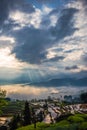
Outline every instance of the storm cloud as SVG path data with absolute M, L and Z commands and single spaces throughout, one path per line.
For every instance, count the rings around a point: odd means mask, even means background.
M 7 35 L 11 35 L 15 37 L 16 41 L 15 45 L 11 53 L 14 54 L 17 59 L 23 62 L 26 62 L 32 64 L 41 64 L 43 60 L 44 61 L 45 61 L 47 52 L 45 51 L 49 48 L 55 45 L 62 39 L 73 34 L 77 29 L 78 28 L 74 27 L 74 14 L 78 12 L 78 10 L 77 9 L 68 7 L 63 9 L 59 12 L 57 8 L 55 10 L 55 8 L 46 15 L 46 14 L 43 16 L 39 16 L 37 20 L 34 20 L 37 15 L 35 16 L 34 14 L 33 18 L 33 22 L 29 22 L 31 19 L 33 17 L 28 15 L 34 13 L 37 11 L 33 5 L 23 0 L 13 0 L 9 0 L 9 2 L 6 0 L 1 0 L 0 4 L 1 8 L 0 7 L 1 16 L 0 14 L 1 19 L 1 23 L 3 23 L 4 25 L 0 27 L 4 28 L 3 29 L 3 33 L 4 33 Z M 51 15 L 53 17 L 54 14 L 54 17 L 56 12 L 57 21 L 54 26 L 50 25 L 52 19 L 50 19 Z M 34 27 L 36 21 L 38 23 L 38 20 L 41 19 L 40 25 L 38 25 L 38 29 Z M 16 31 L 12 31 L 13 28 L 13 30 L 16 28 L 20 28 L 20 29 Z M 50 59 L 49 62 L 53 60 L 54 62 L 54 59 Z M 5 24 L 5 22 L 7 19 L 7 23 Z M 19 11 L 18 13 L 14 11 Z M 11 16 L 16 14 L 16 16 Z M 39 13 L 40 13 L 40 11 L 36 12 Z M 11 12 L 14 12 L 12 15 Z M 48 8 L 45 9 L 48 10 Z M 18 17 L 19 15 L 20 19 Z M 10 14 L 10 18 L 9 16 Z M 19 23 L 18 21 L 19 19 Z M 47 27 L 48 29 L 46 29 Z M 8 31 L 9 29 L 9 33 Z M 25 18 L 22 18 L 23 17 Z M 49 28 L 48 27 L 49 25 Z
M 65 70 L 74 70 L 79 68 L 77 67 L 79 66 L 75 65 L 70 67 L 69 66 L 65 67 Z
M 52 44 L 50 33 L 47 31 L 40 30 L 32 28 L 29 29 L 25 28 L 23 30 L 19 31 L 19 34 L 18 32 L 16 37 L 18 41 L 18 42 L 14 49 L 12 53 L 15 53 L 16 54 L 16 58 L 17 58 L 22 61 L 31 63 L 32 64 L 40 64 L 42 58 L 43 59 L 45 57 L 45 53 L 41 53 L 46 49 L 46 46 L 48 46 Z
M 44 29 L 36 29 L 31 27 L 29 28 L 24 28 L 21 30 L 15 33 L 17 34 L 15 36 L 17 40 L 17 43 L 15 47 L 12 52 L 13 53 L 15 53 L 16 58 L 17 58 L 22 61 L 31 63 L 32 64 L 39 64 L 45 59 L 46 55 L 46 49 L 47 49 L 52 46 L 58 42 L 63 38 L 67 36 L 69 36 L 75 32 L 76 28 L 74 28 L 73 24 L 74 20 L 73 22 L 73 16 L 77 11 L 77 10 L 73 8 L 68 8 L 70 9 L 66 9 L 62 10 L 61 14 L 55 26 L 56 27 L 50 27 L 48 30 Z M 42 22 L 43 24 L 43 21 Z M 51 60 L 52 62 L 52 59 Z
M 58 20 L 56 25 L 52 30 L 52 34 L 57 37 L 55 38 L 58 40 L 64 38 L 64 37 L 72 35 L 72 34 L 78 29 L 73 26 L 74 23 L 73 16 L 78 10 L 74 8 L 69 8 L 67 9 L 63 9 L 61 12 L 60 18 Z

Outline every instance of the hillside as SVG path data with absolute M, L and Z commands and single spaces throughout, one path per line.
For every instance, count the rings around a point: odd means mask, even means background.
M 53 124 L 46 124 L 42 122 L 43 123 L 37 123 L 37 127 L 35 129 L 33 124 L 31 125 L 19 128 L 16 130 L 78 130 L 76 129 L 83 130 L 87 130 L 87 114 L 76 114 L 68 117 L 65 118 L 67 119 L 63 119 L 57 123 Z

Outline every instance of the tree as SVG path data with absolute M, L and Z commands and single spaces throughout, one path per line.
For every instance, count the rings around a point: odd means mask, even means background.
M 2 111 L 2 107 L 6 106 L 8 103 L 5 99 L 6 93 L 6 91 L 5 90 L 1 90 L 0 88 L 0 116 L 3 112 Z
M 42 122 L 44 118 L 44 112 L 41 110 L 38 115 L 39 115 L 39 121 Z
M 46 111 L 48 109 L 48 105 L 47 100 L 45 100 L 45 105 L 44 103 L 43 107 Z
M 14 130 L 18 128 L 19 126 L 19 124 L 21 120 L 21 118 L 19 114 L 15 115 L 14 115 L 10 123 L 9 122 L 10 130 Z
M 6 94 L 6 91 L 5 90 L 1 90 L 0 88 L 0 99 L 1 99 L 5 98 Z
M 23 112 L 24 116 L 24 124 L 25 126 L 31 124 L 31 113 L 29 104 L 26 100 L 25 104 L 24 113 Z
M 69 96 L 65 95 L 64 98 L 65 102 L 71 103 L 72 101 L 72 96 L 70 94 Z
M 80 95 L 80 99 L 85 103 L 87 103 L 87 92 L 85 92 Z
M 5 126 L 0 126 L 0 130 L 7 130 L 7 127 Z
M 32 110 L 32 123 L 34 123 L 34 128 L 36 128 L 36 123 L 37 121 L 35 111 L 33 107 Z

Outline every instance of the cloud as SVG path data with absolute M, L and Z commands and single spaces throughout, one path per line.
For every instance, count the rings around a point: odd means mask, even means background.
M 37 2 L 42 4 L 50 4 L 51 6 L 55 7 L 55 6 L 62 6 L 63 4 L 68 3 L 70 0 L 63 0 L 61 1 L 61 0 L 55 0 L 54 2 L 53 0 L 37 0 Z M 72 1 L 72 0 L 71 1 Z
M 34 7 L 29 4 L 26 5 L 26 2 L 22 1 L 19 0 L 18 2 L 13 0 L 13 3 L 9 2 L 8 5 L 12 7 L 13 5 L 13 10 L 9 11 L 10 10 L 6 11 L 9 12 L 7 23 L 5 19 L 5 22 L 4 33 L 6 32 L 16 39 L 15 45 L 12 51 L 12 52 L 19 61 L 26 62 L 32 64 L 40 64 L 44 61 L 47 61 L 46 57 L 47 53 L 47 51 L 46 50 L 51 47 L 65 37 L 68 36 L 72 35 L 76 30 L 76 28 L 74 28 L 74 21 L 73 19 L 74 15 L 78 10 L 74 8 L 66 8 L 61 10 L 63 11 L 58 12 L 58 10 L 56 10 L 57 14 L 54 13 L 50 14 L 56 9 L 52 9 L 45 6 L 43 8 L 41 13 L 41 10 Z M 53 58 L 49 60 L 49 62 L 56 61 L 60 61 L 58 60 L 63 59 L 64 56 L 58 56 L 55 58 Z M 27 6 L 30 6 L 31 11 L 29 10 L 28 10 Z M 49 16 L 47 19 L 46 20 L 46 16 Z M 24 4 L 24 8 L 22 10 L 22 8 Z M 20 1 L 22 3 L 19 5 Z M 3 1 L 7 2 L 5 0 Z M 7 31 L 10 30 L 10 32 Z M 52 22 L 55 21 L 57 22 Z M 46 14 L 47 11 L 47 15 Z
M 31 86 L 27 85 L 24 87 L 20 85 L 13 85 L 15 84 L 11 85 L 0 86 L 2 88 L 0 89 L 6 90 L 7 94 L 6 96 L 11 98 L 12 99 L 28 100 L 35 99 L 43 99 L 41 98 L 45 99 L 49 97 L 47 96 L 52 96 L 53 98 L 53 96 L 58 98 L 59 96 L 60 98 L 60 95 L 64 96 L 65 94 L 69 95 L 72 94 L 70 95 L 75 95 L 77 96 L 83 89 L 83 91 L 87 91 L 86 87 L 82 87 L 82 89 L 80 86 L 79 90 L 77 87 L 70 87 L 72 86 L 66 87 L 67 86 L 55 88 L 53 87 L 45 88 L 47 87 L 39 87 Z
M 17 70 L 19 71 L 17 73 L 16 70 L 13 69 L 8 70 L 4 69 L 1 73 L 2 75 L 0 77 L 0 85 L 8 85 L 13 84 L 13 85 L 17 84 L 26 87 L 24 86 L 29 85 L 31 88 L 32 86 L 39 87 L 52 87 L 56 88 L 54 87 L 70 86 L 75 87 L 73 86 L 80 87 L 84 87 L 82 86 L 86 87 L 87 83 L 87 70 L 78 72 L 73 72 L 65 73 L 65 72 L 60 74 L 60 71 L 58 74 L 58 70 L 52 71 L 54 72 L 49 72 L 49 70 L 42 70 L 44 71 L 36 70 L 32 70 L 34 69 L 29 70 L 29 69 L 25 71 L 21 70 Z M 5 77 L 5 75 L 8 75 L 8 77 Z M 13 70 L 13 72 L 11 71 Z M 15 71 L 15 74 L 14 72 Z
M 19 10 L 27 13 L 31 13 L 35 10 L 34 9 L 32 5 L 25 2 L 25 0 L 7 0 L 9 1 L 5 0 L 0 0 L 0 24 L 2 25 L 5 20 L 7 19 L 10 12 L 18 9 Z
M 87 5 L 87 0 L 79 0 L 85 5 Z
M 55 56 L 52 58 L 50 58 L 46 60 L 43 61 L 45 62 L 57 62 L 62 60 L 66 57 L 62 56 Z
M 12 37 L 10 37 L 2 35 L 1 37 L 0 35 L 0 48 L 4 48 L 8 46 L 9 47 L 10 46 L 11 48 L 12 44 L 16 43 L 15 42 L 15 39 Z
M 43 3 L 48 2 L 52 2 L 52 0 L 36 0 L 39 2 L 43 2 L 41 3 L 45 2 Z
M 79 0 L 82 4 L 82 5 L 86 10 L 87 8 L 87 0 Z
M 22 61 L 24 62 L 28 62 L 32 64 L 40 64 L 41 62 L 41 58 L 42 60 L 45 56 L 44 57 L 44 53 L 42 53 L 46 48 L 46 46 L 48 46 L 52 44 L 51 37 L 49 32 L 44 30 L 31 28 L 25 28 L 21 30 L 15 34 L 16 36 L 17 42 L 18 40 L 17 44 L 13 50 L 12 54 L 13 53 L 15 53 L 16 57 L 17 58 Z
M 78 69 L 78 66 L 76 65 L 74 65 L 70 67 L 69 66 L 65 67 L 65 70 L 73 70 Z
M 4 25 L 0 24 L 1 27 L 0 30 L 1 37 L 0 35 L 0 67 L 6 68 L 15 68 L 14 70 L 10 70 L 15 72 L 16 69 L 21 69 L 21 74 L 18 73 L 18 77 L 16 78 L 13 74 L 12 79 L 13 80 L 6 80 L 6 78 L 0 79 L 0 83 L 3 84 L 14 84 L 18 83 L 19 84 L 24 83 L 22 84 L 28 83 L 36 85 L 42 86 L 42 83 L 47 86 L 47 87 L 51 85 L 51 82 L 47 79 L 53 79 L 53 77 L 57 79 L 58 79 L 58 83 L 53 80 L 52 80 L 53 84 L 52 84 L 54 87 L 60 85 L 60 86 L 69 84 L 72 86 L 77 85 L 75 86 L 85 86 L 85 79 L 82 79 L 87 77 L 86 57 L 87 39 L 87 24 L 86 15 L 83 8 L 86 5 L 82 6 L 81 7 L 81 2 L 77 1 L 73 1 L 66 4 L 65 5 L 61 2 L 63 6 L 60 8 L 56 6 L 48 4 L 44 4 L 40 5 L 38 1 L 38 6 L 33 6 L 37 4 L 29 1 L 29 2 L 34 4 L 33 5 L 28 3 L 24 0 L 7 0 L 1 0 L 0 7 L 0 12 L 1 22 Z M 3 77 L 10 75 L 9 77 L 11 77 L 10 73 L 9 75 L 9 70 L 4 70 L 7 72 L 6 73 L 2 71 Z M 81 77 L 82 85 L 78 83 L 77 77 Z M 85 75 L 80 71 L 85 70 Z M 76 74 L 76 72 L 81 72 L 81 73 Z M 1 71 L 2 68 L 0 68 L 0 73 Z M 4 4 L 5 6 L 6 4 L 6 10 L 5 8 Z M 58 4 L 58 0 L 56 1 Z M 38 68 L 37 70 L 34 68 Z M 30 69 L 33 68 L 32 70 Z M 65 71 L 68 70 L 70 71 Z
M 28 27 L 22 29 L 17 32 L 16 31 L 15 37 L 17 41 L 17 43 L 15 47 L 12 52 L 13 53 L 15 54 L 16 58 L 17 58 L 23 62 L 27 62 L 33 64 L 41 64 L 44 59 L 45 59 L 46 55 L 46 51 L 49 47 L 54 46 L 52 45 L 57 43 L 54 41 L 58 41 L 57 42 L 61 39 L 67 36 L 69 36 L 74 33 L 75 29 L 76 30 L 73 26 L 73 21 L 72 21 L 74 13 L 78 12 L 77 11 L 76 9 L 71 8 L 69 9 L 63 9 L 63 11 L 61 13 L 56 25 L 54 26 L 56 27 L 51 28 L 51 27 L 48 29 L 40 29 L 42 28 L 37 29 L 30 27 L 26 28 Z
M 29 86 L 27 85 L 24 87 L 20 85 L 13 85 L 13 90 L 11 85 L 4 85 L 6 86 L 1 86 L 1 88 L 7 91 L 7 96 L 13 99 L 23 99 L 21 100 L 26 99 L 24 100 L 28 99 L 41 98 L 47 98 L 50 94 L 51 93 L 56 92 L 60 92 L 55 88 L 49 88 L 43 87 L 41 88 L 33 86 Z
M 85 65 L 87 65 L 87 53 L 85 53 L 81 56 L 82 62 L 84 62 Z
M 55 27 L 53 28 L 52 29 L 52 34 L 57 37 L 55 38 L 58 40 L 64 38 L 64 37 L 72 35 L 77 29 L 78 28 L 74 28 L 73 23 L 74 25 L 73 17 L 74 15 L 78 10 L 74 8 L 67 8 L 62 10 L 59 18 Z
M 45 6 L 43 6 L 43 11 L 44 17 L 42 17 L 41 24 L 41 28 L 44 29 L 49 29 L 51 27 L 55 27 L 55 26 L 57 22 L 59 13 L 58 9 L 55 9 L 49 8 Z
M 22 28 L 27 26 L 28 27 L 33 26 L 35 28 L 39 28 L 41 20 L 41 11 L 39 9 L 35 9 L 35 11 L 31 13 L 27 13 L 19 10 L 13 11 L 9 14 L 9 19 L 10 19 L 15 22 L 13 23 L 19 26 L 17 27 L 21 27 L 18 29 L 22 29 Z M 15 26 L 14 29 L 15 31 Z
M 7 92 L 7 96 L 8 96 L 12 98 L 16 98 L 17 100 L 17 98 L 26 99 L 30 98 L 30 99 L 41 96 L 42 94 L 42 96 L 46 94 L 44 93 L 48 93 L 48 89 L 46 88 L 39 88 L 32 86 L 33 87 L 27 86 L 23 87 L 20 85 L 13 85 L 13 89 L 10 88 L 12 88 L 11 85 L 7 85 L 9 86 L 3 86 L 3 90 L 4 88 Z
M 45 4 L 52 2 L 50 3 L 54 3 L 53 0 L 36 0 L 40 3 Z M 56 0 L 54 1 L 57 2 Z
M 10 68 L 10 69 L 13 68 L 18 69 L 24 66 L 24 64 L 27 65 L 24 63 L 22 63 L 17 60 L 14 55 L 11 55 L 12 44 L 9 43 L 5 41 L 6 42 L 1 42 L 0 45 L 0 68 L 1 66 L 0 71 L 2 71 L 2 68 Z M 3 76 L 7 77 L 7 73 L 6 75 Z M 1 74 L 0 78 L 2 76 Z M 5 70 L 6 70 L 7 69 L 5 69 Z M 12 71 L 12 70 L 11 69 L 11 71 Z
M 34 84 L 31 84 L 39 87 L 43 86 L 48 87 L 53 87 L 66 86 L 72 86 L 75 87 L 73 86 L 82 87 L 84 86 L 85 88 L 87 84 L 87 78 L 80 79 L 70 78 L 65 78 L 59 79 L 55 78 L 57 79 L 53 79 L 46 82 L 42 82 Z
M 54 70 L 50 70 L 50 72 L 48 67 L 48 70 L 42 68 L 41 70 L 38 68 L 35 69 L 34 65 L 33 68 L 33 69 L 28 66 L 28 68 L 24 67 L 26 68 L 23 67 L 27 65 L 22 63 L 19 67 L 19 69 L 17 64 L 16 62 L 14 63 L 15 62 L 12 63 L 13 67 L 12 69 L 11 67 L 9 68 L 0 67 L 0 73 L 1 71 L 0 80 L 0 84 L 30 84 L 34 82 L 34 83 L 37 82 L 45 81 L 49 79 L 51 75 L 52 71 L 55 72 Z

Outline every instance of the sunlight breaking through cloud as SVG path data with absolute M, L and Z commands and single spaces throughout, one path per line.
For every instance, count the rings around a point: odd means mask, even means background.
M 25 0 L 8 0 L 10 1 L 4 0 L 0 0 L 0 73 L 1 71 L 0 80 L 0 85 L 4 85 L 11 84 L 16 88 L 15 84 L 23 84 L 30 85 L 22 87 L 19 85 L 18 87 L 21 93 L 17 92 L 20 96 L 24 89 L 24 96 L 30 94 L 32 97 L 32 94 L 38 96 L 42 93 L 45 94 L 45 92 L 48 93 L 48 90 L 53 92 L 58 91 L 54 89 L 64 86 L 75 88 L 73 87 L 77 86 L 78 91 L 80 87 L 87 87 L 87 30 L 87 19 L 86 15 L 87 9 L 87 4 L 86 0 L 59 0 L 55 0 L 55 3 L 51 0 L 42 1 L 38 0 L 37 2 Z M 26 93 L 29 87 L 31 93 Z M 54 88 L 53 90 L 49 89 L 50 87 Z M 13 95 L 17 96 L 19 95 L 15 95 L 16 89 L 15 91 Z M 44 86 L 44 89 L 41 87 Z M 11 90 L 11 85 L 10 88 Z

